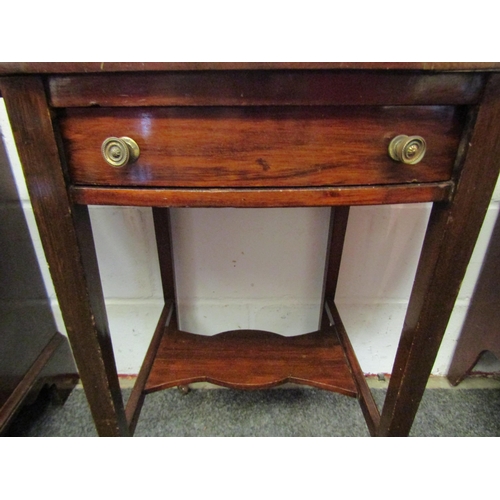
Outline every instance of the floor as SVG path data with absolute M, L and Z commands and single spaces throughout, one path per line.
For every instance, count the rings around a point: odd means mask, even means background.
M 158 392 L 146 397 L 135 435 L 144 437 L 177 436 L 280 436 L 293 437 L 306 436 L 339 437 L 368 436 L 367 428 L 357 401 L 351 398 L 315 389 L 294 387 L 261 391 L 239 391 L 205 388 L 202 384 L 185 395 L 176 389 Z M 500 437 L 500 384 L 499 380 L 471 378 L 465 381 L 456 388 L 451 388 L 444 378 L 432 377 L 418 411 L 410 436 Z M 38 437 L 61 436 L 72 437 L 97 436 L 83 390 L 77 386 L 63 406 L 50 405 L 48 399 L 41 397 L 35 404 L 25 408 L 10 428 L 8 436 L 25 436 Z M 368 380 L 380 408 L 385 397 L 387 381 L 374 378 Z M 130 382 L 125 379 L 122 383 L 124 399 L 128 399 Z

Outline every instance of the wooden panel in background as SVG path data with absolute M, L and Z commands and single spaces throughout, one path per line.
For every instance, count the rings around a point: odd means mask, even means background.
M 500 216 L 497 219 L 474 291 L 449 369 L 447 376 L 451 384 L 456 385 L 469 375 L 471 371 L 484 353 L 489 350 L 500 361 Z

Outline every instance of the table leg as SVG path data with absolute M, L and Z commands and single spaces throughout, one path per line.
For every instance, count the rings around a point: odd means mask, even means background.
M 172 301 L 175 303 L 176 296 L 175 291 L 175 278 L 172 248 L 171 235 L 170 208 L 159 208 L 153 207 L 152 211 L 156 238 L 158 255 L 162 284 L 163 293 L 165 301 Z
M 165 305 L 139 373 L 126 406 L 126 414 L 131 434 L 134 433 L 146 395 L 144 390 L 160 344 L 167 327 L 177 329 L 177 316 L 175 312 L 175 281 L 171 237 L 170 213 L 168 208 L 157 208 L 153 207 L 152 211 L 155 230 L 159 263 Z
M 325 298 L 333 300 L 335 297 L 341 262 L 345 236 L 348 222 L 350 206 L 339 206 L 331 209 L 330 222 L 330 230 L 326 262 L 324 292 Z
M 500 166 L 500 135 L 495 124 L 500 122 L 500 76 L 495 75 L 490 77 L 481 106 L 471 116 L 470 125 L 463 138 L 455 170 L 456 187 L 450 202 L 435 203 L 432 211 L 407 312 L 385 403 L 383 408 L 378 436 L 405 436 L 409 433 L 446 328 L 491 198 Z M 486 164 L 493 164 L 491 168 L 485 168 Z
M 107 320 L 89 216 L 87 207 L 74 205 L 69 197 L 63 167 L 42 80 L 34 76 L 4 78 L 0 80 L 0 89 L 4 98 L 23 169 L 40 235 L 70 342 L 98 433 L 103 436 L 129 435 L 125 416 Z

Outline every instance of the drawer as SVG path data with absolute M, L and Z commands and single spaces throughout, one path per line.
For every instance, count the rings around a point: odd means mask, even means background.
M 463 123 L 462 109 L 449 106 L 341 107 L 224 107 L 92 108 L 66 109 L 59 119 L 72 183 L 79 185 L 122 186 L 207 187 L 277 187 L 367 185 L 432 182 L 450 179 Z M 388 157 L 388 146 L 392 138 L 401 134 L 423 136 L 427 146 L 425 157 L 415 165 L 400 163 Z M 140 148 L 140 156 L 134 163 L 118 168 L 109 165 L 102 156 L 101 146 L 106 137 L 131 137 Z

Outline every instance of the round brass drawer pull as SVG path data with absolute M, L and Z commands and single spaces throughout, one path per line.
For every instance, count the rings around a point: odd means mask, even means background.
M 136 161 L 140 154 L 140 150 L 137 144 L 134 140 L 127 137 L 115 138 L 117 137 L 109 137 L 102 143 L 101 152 L 106 162 L 113 167 L 122 167 Z
M 413 136 L 399 135 L 391 140 L 388 148 L 390 157 L 394 160 L 408 164 L 416 164 L 422 160 L 426 151 L 426 142 L 421 136 Z

